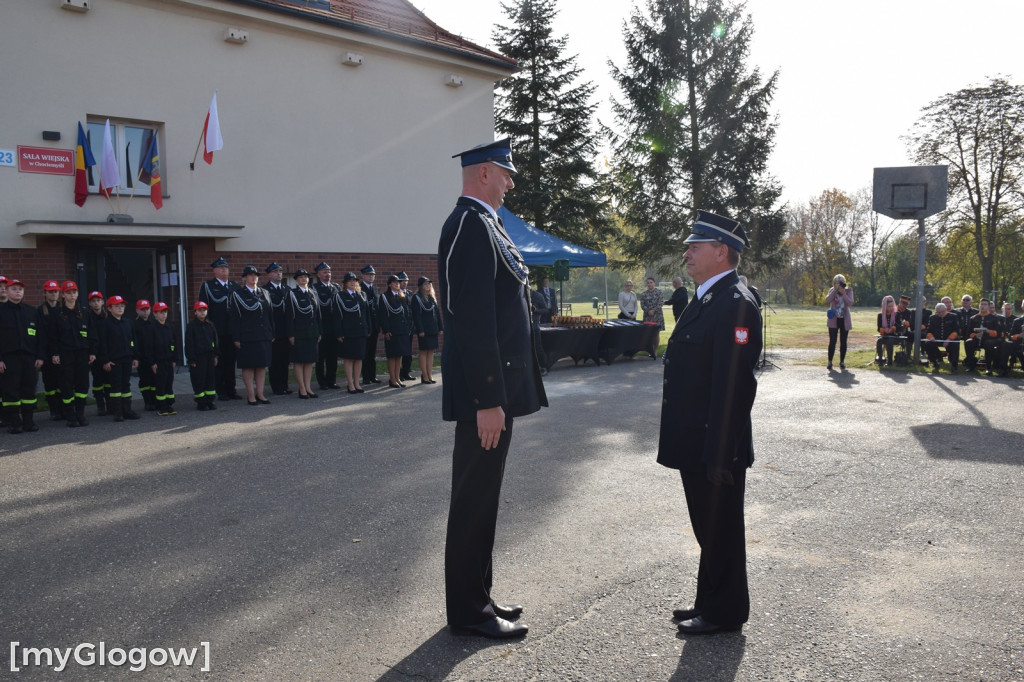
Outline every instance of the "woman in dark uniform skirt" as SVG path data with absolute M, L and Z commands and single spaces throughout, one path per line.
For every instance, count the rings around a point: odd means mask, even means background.
M 418 292 L 412 297 L 411 310 L 418 343 L 418 362 L 421 373 L 420 382 L 427 384 L 433 384 L 437 382 L 432 379 L 433 356 L 439 345 L 439 333 L 443 330 L 440 312 L 433 294 L 431 280 L 426 277 L 420 277 L 418 281 Z
M 385 350 L 389 375 L 389 386 L 396 388 L 405 387 L 400 380 L 400 372 L 402 356 L 411 354 L 411 335 L 413 327 L 408 299 L 400 287 L 400 281 L 397 276 L 391 275 L 388 279 L 388 289 L 381 297 L 378 311 L 381 329 L 384 333 L 385 343 Z
M 310 274 L 304 269 L 298 269 L 293 276 L 297 286 L 287 295 L 285 316 L 287 325 L 287 333 L 291 349 L 290 359 L 293 364 L 295 377 L 299 387 L 299 399 L 318 398 L 311 388 L 311 378 L 318 354 L 318 347 L 322 332 L 322 322 L 318 297 L 309 286 Z
M 369 304 L 359 285 L 359 279 L 353 272 L 346 272 L 343 278 L 343 290 L 336 296 L 336 306 L 340 316 L 338 331 L 338 353 L 343 362 L 349 393 L 364 393 L 363 389 L 359 386 L 362 364 L 366 348 L 366 339 L 369 333 Z
M 241 368 L 249 405 L 270 404 L 264 395 L 265 372 L 271 361 L 271 349 L 274 336 L 274 327 L 272 303 L 267 292 L 258 287 L 258 269 L 248 264 L 243 270 L 244 285 L 232 293 L 229 300 L 229 329 L 237 351 L 237 366 Z

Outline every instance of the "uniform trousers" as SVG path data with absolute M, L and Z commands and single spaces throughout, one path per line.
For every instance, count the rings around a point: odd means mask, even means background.
M 157 369 L 154 375 L 155 403 L 159 410 L 169 410 L 173 405 L 175 398 L 173 391 L 174 368 L 172 359 L 156 360 Z
M 271 353 L 271 363 L 269 367 L 268 376 L 271 389 L 275 394 L 284 393 L 288 388 L 288 379 L 291 345 L 288 338 L 282 333 L 272 342 Z
M 110 388 L 110 381 L 109 372 L 102 368 L 102 364 L 94 361 L 90 367 L 92 379 L 92 389 L 94 397 L 101 398 L 106 395 Z
M 707 480 L 707 473 L 703 469 L 699 471 L 682 471 L 681 475 L 692 528 L 701 549 L 694 606 L 708 622 L 726 627 L 743 625 L 749 618 L 749 597 L 746 567 L 744 520 L 743 516 L 746 469 L 733 469 L 734 486 L 714 485 Z
M 362 366 L 362 384 L 370 383 L 376 376 L 376 354 L 378 343 L 378 333 L 375 332 L 368 335 L 366 342 L 366 349 Z
M 127 402 L 131 400 L 131 383 L 132 361 L 129 357 L 128 359 L 112 361 L 110 373 L 111 385 L 109 396 L 115 399 L 121 399 Z
M 931 363 L 937 368 L 942 362 L 940 349 L 944 346 L 942 342 L 937 340 L 925 342 L 923 339 L 922 344 Z M 959 360 L 959 355 L 960 345 L 959 341 L 950 341 L 946 346 L 948 359 L 952 367 L 957 367 Z
M 137 368 L 138 376 L 138 386 L 145 405 L 150 406 L 156 404 L 156 380 L 155 375 L 150 366 L 141 362 Z
M 228 333 L 219 336 L 218 344 L 220 351 L 219 360 L 215 369 L 216 385 L 216 394 L 221 397 L 229 397 L 237 395 L 235 369 L 236 371 L 237 350 L 234 345 L 234 336 Z
M 35 367 L 35 358 L 31 353 L 19 351 L 2 356 L 7 370 L 0 376 L 0 395 L 2 395 L 2 408 L 4 422 L 11 427 L 22 426 L 22 414 L 27 417 L 24 423 L 32 423 L 32 416 L 36 407 L 36 386 L 38 380 Z
M 90 378 L 88 357 L 89 353 L 87 349 L 78 349 L 74 350 L 61 350 L 60 355 L 61 382 L 60 387 L 63 404 L 65 408 L 77 403 L 84 405 L 88 395 Z
M 61 393 L 60 389 L 61 377 L 60 367 L 51 362 L 50 358 L 46 358 L 40 370 L 45 396 L 52 412 L 55 412 L 61 401 Z
M 211 403 L 216 396 L 215 357 L 214 353 L 208 353 L 194 357 L 192 361 L 196 365 L 189 368 L 191 384 L 193 389 L 195 402 L 199 405 Z
M 315 372 L 319 388 L 324 389 L 337 383 L 338 349 L 338 340 L 332 334 L 323 334 L 318 346 L 318 354 Z
M 447 622 L 452 625 L 467 626 L 484 622 L 495 616 L 491 595 L 492 579 L 492 555 L 502 479 L 511 438 L 513 418 L 506 416 L 506 430 L 501 433 L 497 447 L 487 451 L 481 447 L 476 421 L 459 421 L 456 425 L 453 455 L 452 488 L 445 551 L 445 579 Z
M 969 369 L 974 369 L 977 363 L 975 355 L 980 345 L 984 353 L 987 370 L 990 371 L 997 369 L 1001 366 L 1000 340 L 990 338 L 983 340 L 976 338 L 972 338 L 965 341 L 965 352 L 967 356 L 966 363 Z
M 1002 346 L 1002 356 L 1001 360 L 1004 371 L 1010 370 L 1012 361 L 1016 359 L 1021 363 L 1022 368 L 1024 368 L 1024 345 L 1019 341 L 1014 341 L 1006 340 Z

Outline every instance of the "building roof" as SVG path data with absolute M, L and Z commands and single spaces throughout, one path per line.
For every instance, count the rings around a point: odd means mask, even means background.
M 230 0 L 234 2 L 261 8 L 357 31 L 413 43 L 509 70 L 515 70 L 517 65 L 515 60 L 480 46 L 438 26 L 407 0 Z

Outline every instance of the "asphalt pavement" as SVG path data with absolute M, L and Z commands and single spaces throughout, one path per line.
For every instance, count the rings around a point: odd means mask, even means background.
M 832 374 L 795 356 L 776 355 L 777 368 L 762 371 L 754 415 L 756 462 L 747 479 L 748 561 L 752 602 L 750 621 L 740 633 L 686 638 L 671 623 L 671 609 L 691 605 L 697 558 L 678 473 L 656 465 L 662 364 L 644 357 L 599 367 L 560 362 L 545 379 L 552 407 L 515 422 L 495 549 L 495 597 L 523 605 L 530 634 L 522 641 L 498 642 L 450 635 L 445 626 L 442 576 L 453 426 L 440 421 L 440 385 L 412 384 L 404 390 L 377 387 L 360 396 L 326 390 L 317 401 L 276 395 L 268 407 L 221 401 L 216 412 L 194 412 L 186 375 L 177 375 L 178 415 L 115 424 L 105 416 L 78 430 L 45 420 L 39 433 L 0 437 L 0 678 L 29 680 L 190 679 L 238 680 L 1024 680 L 1024 492 L 1023 382 L 1013 379 L 854 370 Z M 193 665 L 162 663 L 165 650 L 194 650 Z M 77 651 L 61 673 L 46 647 Z

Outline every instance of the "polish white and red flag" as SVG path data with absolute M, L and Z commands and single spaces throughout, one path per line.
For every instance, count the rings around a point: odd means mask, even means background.
M 204 123 L 203 134 L 204 145 L 203 152 L 203 159 L 208 164 L 212 164 L 213 156 L 213 152 L 223 149 L 223 141 L 221 133 L 217 104 L 217 92 L 215 91 Z

